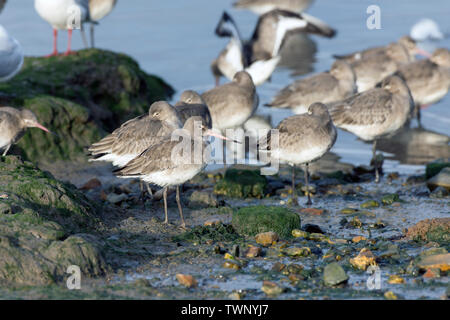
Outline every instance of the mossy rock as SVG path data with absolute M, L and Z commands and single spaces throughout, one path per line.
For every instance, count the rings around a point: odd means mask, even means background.
M 232 225 L 238 233 L 249 236 L 253 236 L 259 233 L 272 231 L 278 234 L 282 238 L 288 238 L 292 237 L 292 230 L 300 228 L 301 220 L 299 215 L 287 208 L 275 206 L 248 206 L 240 209 L 234 212 L 232 218 Z
M 50 134 L 37 129 L 28 129 L 25 135 L 14 148 L 14 153 L 18 153 L 26 159 L 33 160 L 37 160 L 48 163 L 59 159 L 70 160 L 85 159 L 84 150 L 87 146 L 100 139 L 103 134 L 103 132 L 91 118 L 88 109 L 80 105 L 67 100 L 50 96 L 41 95 L 37 97 L 24 99 L 23 107 L 32 110 L 37 116 L 40 122 L 45 124 L 54 134 Z
M 231 242 L 239 239 L 240 237 L 234 229 L 232 225 L 217 224 L 219 225 L 205 226 L 197 226 L 190 230 L 180 235 L 174 237 L 171 239 L 175 242 L 180 242 L 185 241 L 189 242 L 202 243 L 200 244 L 206 243 L 210 241 L 221 242 Z
M 97 208 L 81 193 L 73 186 L 62 183 L 56 180 L 49 174 L 38 169 L 29 162 L 24 162 L 16 156 L 0 157 L 0 191 L 2 207 L 10 210 L 2 210 L 0 217 L 0 283 L 29 284 L 48 284 L 66 277 L 65 273 L 68 266 L 75 264 L 79 266 L 84 276 L 103 274 L 107 267 L 99 251 L 99 243 L 88 237 L 82 238 L 76 234 L 88 231 L 95 231 L 99 221 L 96 215 Z
M 70 160 L 83 155 L 83 148 L 98 140 L 106 131 L 110 132 L 129 119 L 146 112 L 153 101 L 169 99 L 175 91 L 160 78 L 146 73 L 141 69 L 136 61 L 126 55 L 97 49 L 80 50 L 74 55 L 48 58 L 38 57 L 27 57 L 20 73 L 8 82 L 0 83 L 0 102 L 4 105 L 29 108 L 35 112 L 40 122 L 59 135 L 57 136 L 46 134 L 35 129 L 30 130 L 20 143 L 23 154 L 30 160 L 51 161 L 59 159 Z
M 439 243 L 443 245 L 450 245 L 450 218 L 436 218 L 432 219 L 426 219 L 419 222 L 415 225 L 409 228 L 405 236 L 409 239 L 417 241 L 431 241 Z
M 450 163 L 447 158 L 447 160 L 437 160 L 426 165 L 426 172 L 425 170 L 426 179 L 430 179 L 432 177 L 436 175 L 443 169 L 447 167 L 450 167 Z
M 218 181 L 214 187 L 214 193 L 220 195 L 237 198 L 246 198 L 251 197 L 260 198 L 264 197 L 267 183 L 266 177 L 259 174 L 259 171 L 253 170 L 229 169 L 228 168 L 223 179 Z

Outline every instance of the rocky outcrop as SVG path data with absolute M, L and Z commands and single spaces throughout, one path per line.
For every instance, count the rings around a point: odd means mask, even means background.
M 30 57 L 26 58 L 21 72 L 10 81 L 0 84 L 0 102 L 4 105 L 28 108 L 35 112 L 41 122 L 57 135 L 51 135 L 32 129 L 22 138 L 15 151 L 30 160 L 49 162 L 56 160 L 72 160 L 83 155 L 83 148 L 100 138 L 104 131 L 110 132 L 126 120 L 148 111 L 150 104 L 155 101 L 168 99 L 174 93 L 173 89 L 160 78 L 145 73 L 133 59 L 125 55 L 96 49 L 78 51 L 75 55 L 46 58 Z
M 38 169 L 29 162 L 25 162 L 14 156 L 0 157 L 0 283 L 33 285 L 40 284 L 49 284 L 68 276 L 65 272 L 69 266 L 76 265 L 80 268 L 83 276 L 97 276 L 103 274 L 108 268 L 100 252 L 101 243 L 95 236 L 84 233 L 94 231 L 99 221 L 96 215 L 97 209 L 88 199 L 73 186 L 62 183 L 56 180 L 49 174 Z

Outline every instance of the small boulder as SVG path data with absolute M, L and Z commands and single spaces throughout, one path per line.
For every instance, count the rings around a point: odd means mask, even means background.
M 329 264 L 324 268 L 323 279 L 326 285 L 331 286 L 335 286 L 347 282 L 349 278 L 345 271 L 338 263 L 334 262 Z

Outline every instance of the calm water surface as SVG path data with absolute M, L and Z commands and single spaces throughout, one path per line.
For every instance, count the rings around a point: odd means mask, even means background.
M 230 11 L 244 35 L 249 38 L 258 18 L 250 12 L 234 10 L 231 5 L 233 0 L 181 0 L 159 1 L 137 0 L 119 0 L 116 8 L 96 29 L 96 42 L 98 47 L 126 53 L 134 57 L 147 72 L 160 75 L 177 90 L 175 100 L 184 89 L 194 89 L 202 92 L 212 87 L 214 80 L 210 71 L 210 63 L 227 43 L 226 39 L 217 38 L 213 32 L 223 10 Z M 306 38 L 300 36 L 291 38 L 283 53 L 283 66 L 277 69 L 270 82 L 258 87 L 261 102 L 258 114 L 269 116 L 273 125 L 290 115 L 289 111 L 260 107 L 266 103 L 282 88 L 301 75 L 292 76 L 307 71 L 319 72 L 329 69 L 333 61 L 332 54 L 350 52 L 367 47 L 386 44 L 408 33 L 413 24 L 425 17 L 434 19 L 445 33 L 450 31 L 450 2 L 446 0 L 417 0 L 375 1 L 381 7 L 382 30 L 370 30 L 366 29 L 367 7 L 375 2 L 363 0 L 318 0 L 307 12 L 322 19 L 338 30 L 338 35 L 331 40 L 313 36 Z M 448 142 L 450 134 L 450 94 L 443 100 L 423 111 L 422 119 L 424 130 L 414 129 L 403 133 L 396 139 L 383 142 L 380 147 L 389 160 L 385 164 L 386 170 L 407 173 L 423 170 L 422 164 L 435 158 L 450 157 Z M 27 55 L 43 55 L 51 52 L 52 35 L 50 26 L 36 14 L 32 0 L 10 0 L 0 18 L 0 22 L 15 37 L 20 41 Z M 340 156 L 342 161 L 357 164 L 367 164 L 371 156 L 371 146 L 357 139 L 351 134 L 340 131 L 338 139 L 332 151 Z M 426 44 L 428 50 L 438 47 L 450 47 L 449 38 L 439 42 Z M 60 32 L 59 51 L 65 50 L 67 37 L 65 32 Z M 83 47 L 78 31 L 74 37 L 73 49 L 78 49 Z M 411 127 L 417 127 L 414 120 Z

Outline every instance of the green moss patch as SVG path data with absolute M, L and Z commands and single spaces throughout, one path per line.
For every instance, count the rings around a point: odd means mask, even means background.
M 292 230 L 300 228 L 301 220 L 298 214 L 284 207 L 270 206 L 251 206 L 249 207 L 244 207 L 233 213 L 232 224 L 238 233 L 244 235 L 253 236 L 259 233 L 272 231 L 277 233 L 281 238 L 290 238 L 292 235 Z
M 265 190 L 267 183 L 266 177 L 259 174 L 259 171 L 248 170 L 232 169 L 228 169 L 225 174 L 225 176 L 222 180 L 218 181 L 214 188 L 214 193 L 220 195 L 237 198 L 246 198 L 250 197 L 261 198 L 265 196 Z

